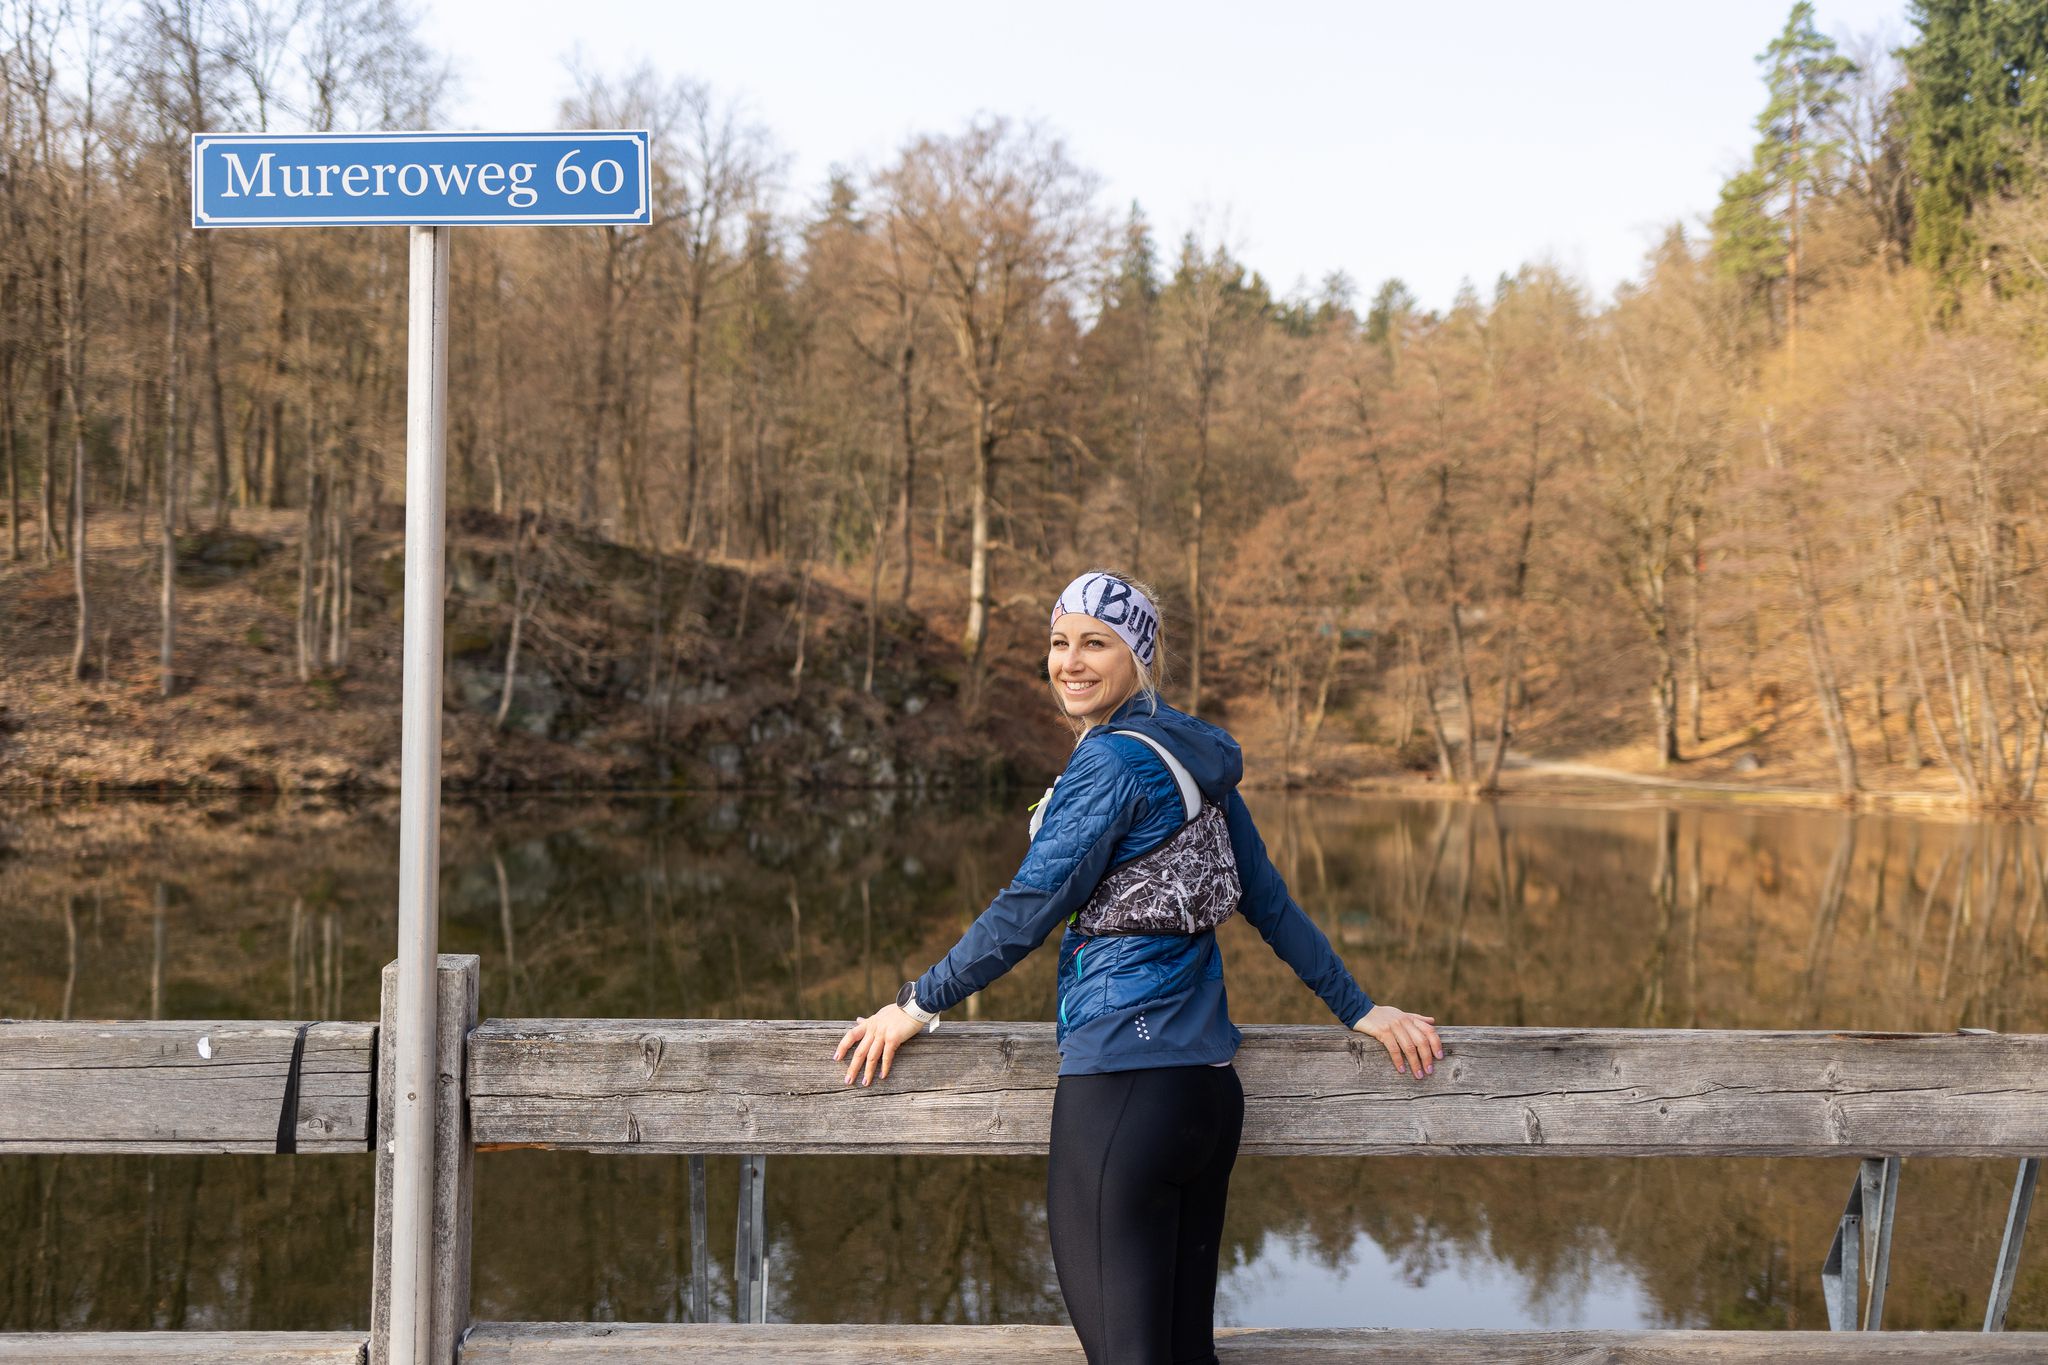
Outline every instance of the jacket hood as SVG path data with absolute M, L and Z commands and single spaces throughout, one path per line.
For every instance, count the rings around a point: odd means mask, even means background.
M 1219 727 L 1160 702 L 1155 714 L 1142 696 L 1127 700 L 1101 729 L 1140 732 L 1164 744 L 1187 769 L 1208 800 L 1220 802 L 1239 784 L 1243 770 L 1241 748 L 1231 735 Z

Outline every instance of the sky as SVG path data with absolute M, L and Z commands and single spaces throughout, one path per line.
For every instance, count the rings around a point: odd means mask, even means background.
M 1747 159 L 1764 94 L 1755 57 L 1786 21 L 1787 0 L 1594 0 L 1217 4 L 1202 0 L 976 5 L 909 0 L 703 4 L 696 0 L 424 0 L 422 37 L 453 62 L 452 127 L 516 131 L 555 126 L 573 60 L 594 71 L 620 74 L 639 65 L 704 82 L 767 130 L 784 158 L 779 204 L 792 213 L 816 203 L 831 167 L 880 168 L 915 134 L 958 132 L 980 113 L 1039 121 L 1102 181 L 1101 206 L 1119 216 L 1139 202 L 1169 256 L 1186 231 L 1226 245 L 1284 295 L 1314 292 L 1331 271 L 1344 271 L 1365 299 L 1387 277 L 1400 277 L 1426 308 L 1446 307 L 1464 279 L 1481 286 L 1531 260 L 1561 265 L 1602 299 L 1638 273 L 1644 254 L 1674 220 L 1701 225 L 1725 179 Z M 1906 0 L 1818 0 L 1817 26 L 1841 40 L 1877 34 L 1891 48 L 1910 37 Z

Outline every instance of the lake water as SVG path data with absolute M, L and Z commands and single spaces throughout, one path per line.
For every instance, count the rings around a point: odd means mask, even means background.
M 2043 839 L 2032 825 L 1796 812 L 1527 803 L 1494 807 L 1257 793 L 1251 803 L 1280 870 L 1376 999 L 1436 1015 L 1441 1024 L 2048 1031 Z M 868 1011 L 932 961 L 1012 874 L 1025 846 L 1023 797 L 993 805 L 867 793 L 836 799 L 532 800 L 445 810 L 442 951 L 479 953 L 486 1016 L 846 1017 Z M 1818 1274 L 1856 1162 L 1782 1159 L 1243 1158 L 1233 1182 L 1218 1313 L 1242 1325 L 1825 1327 Z M 152 802 L 0 808 L 0 1017 L 374 1019 L 379 969 L 395 943 L 396 800 L 360 805 Z M 372 1192 L 368 1157 L 126 1158 L 0 1158 L 0 1331 L 158 1328 L 339 1329 L 366 1325 Z M 1050 1322 L 1062 1319 L 1045 1233 L 1039 1158 L 776 1158 L 768 1162 L 770 1318 L 802 1322 Z M 475 1315 L 488 1319 L 657 1320 L 685 1318 L 690 1260 L 685 1159 L 531 1152 L 481 1153 L 476 1164 Z M 1902 1176 L 1887 1327 L 1975 1329 L 1980 1323 L 2016 1162 L 1909 1160 Z M 1335 1023 L 1241 921 L 1223 928 L 1232 1010 L 1240 1023 Z M 1053 955 L 1043 950 L 974 1002 L 982 1019 L 1049 1019 Z M 714 1318 L 730 1316 L 737 1160 L 710 1160 Z M 2048 1250 L 2038 1229 L 2011 1304 L 2011 1328 L 2048 1329 Z

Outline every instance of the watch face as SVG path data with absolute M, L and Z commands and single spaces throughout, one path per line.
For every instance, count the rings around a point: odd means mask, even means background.
M 899 990 L 895 1003 L 901 1008 L 909 1005 L 914 1000 L 914 982 L 906 982 Z

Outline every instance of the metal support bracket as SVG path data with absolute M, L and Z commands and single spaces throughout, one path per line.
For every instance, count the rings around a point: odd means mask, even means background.
M 766 1300 L 765 1155 L 741 1156 L 735 1260 L 735 1321 L 743 1323 L 766 1323 Z
M 1830 1331 L 1880 1330 L 1889 1271 L 1889 1261 L 1901 1159 L 1895 1156 L 1863 1159 L 1821 1273 Z
M 2032 1157 L 2021 1160 L 2009 1209 L 1993 1280 L 1983 1330 L 1987 1332 L 2002 1331 L 2017 1270 L 2027 1221 L 2040 1172 L 2041 1158 Z

